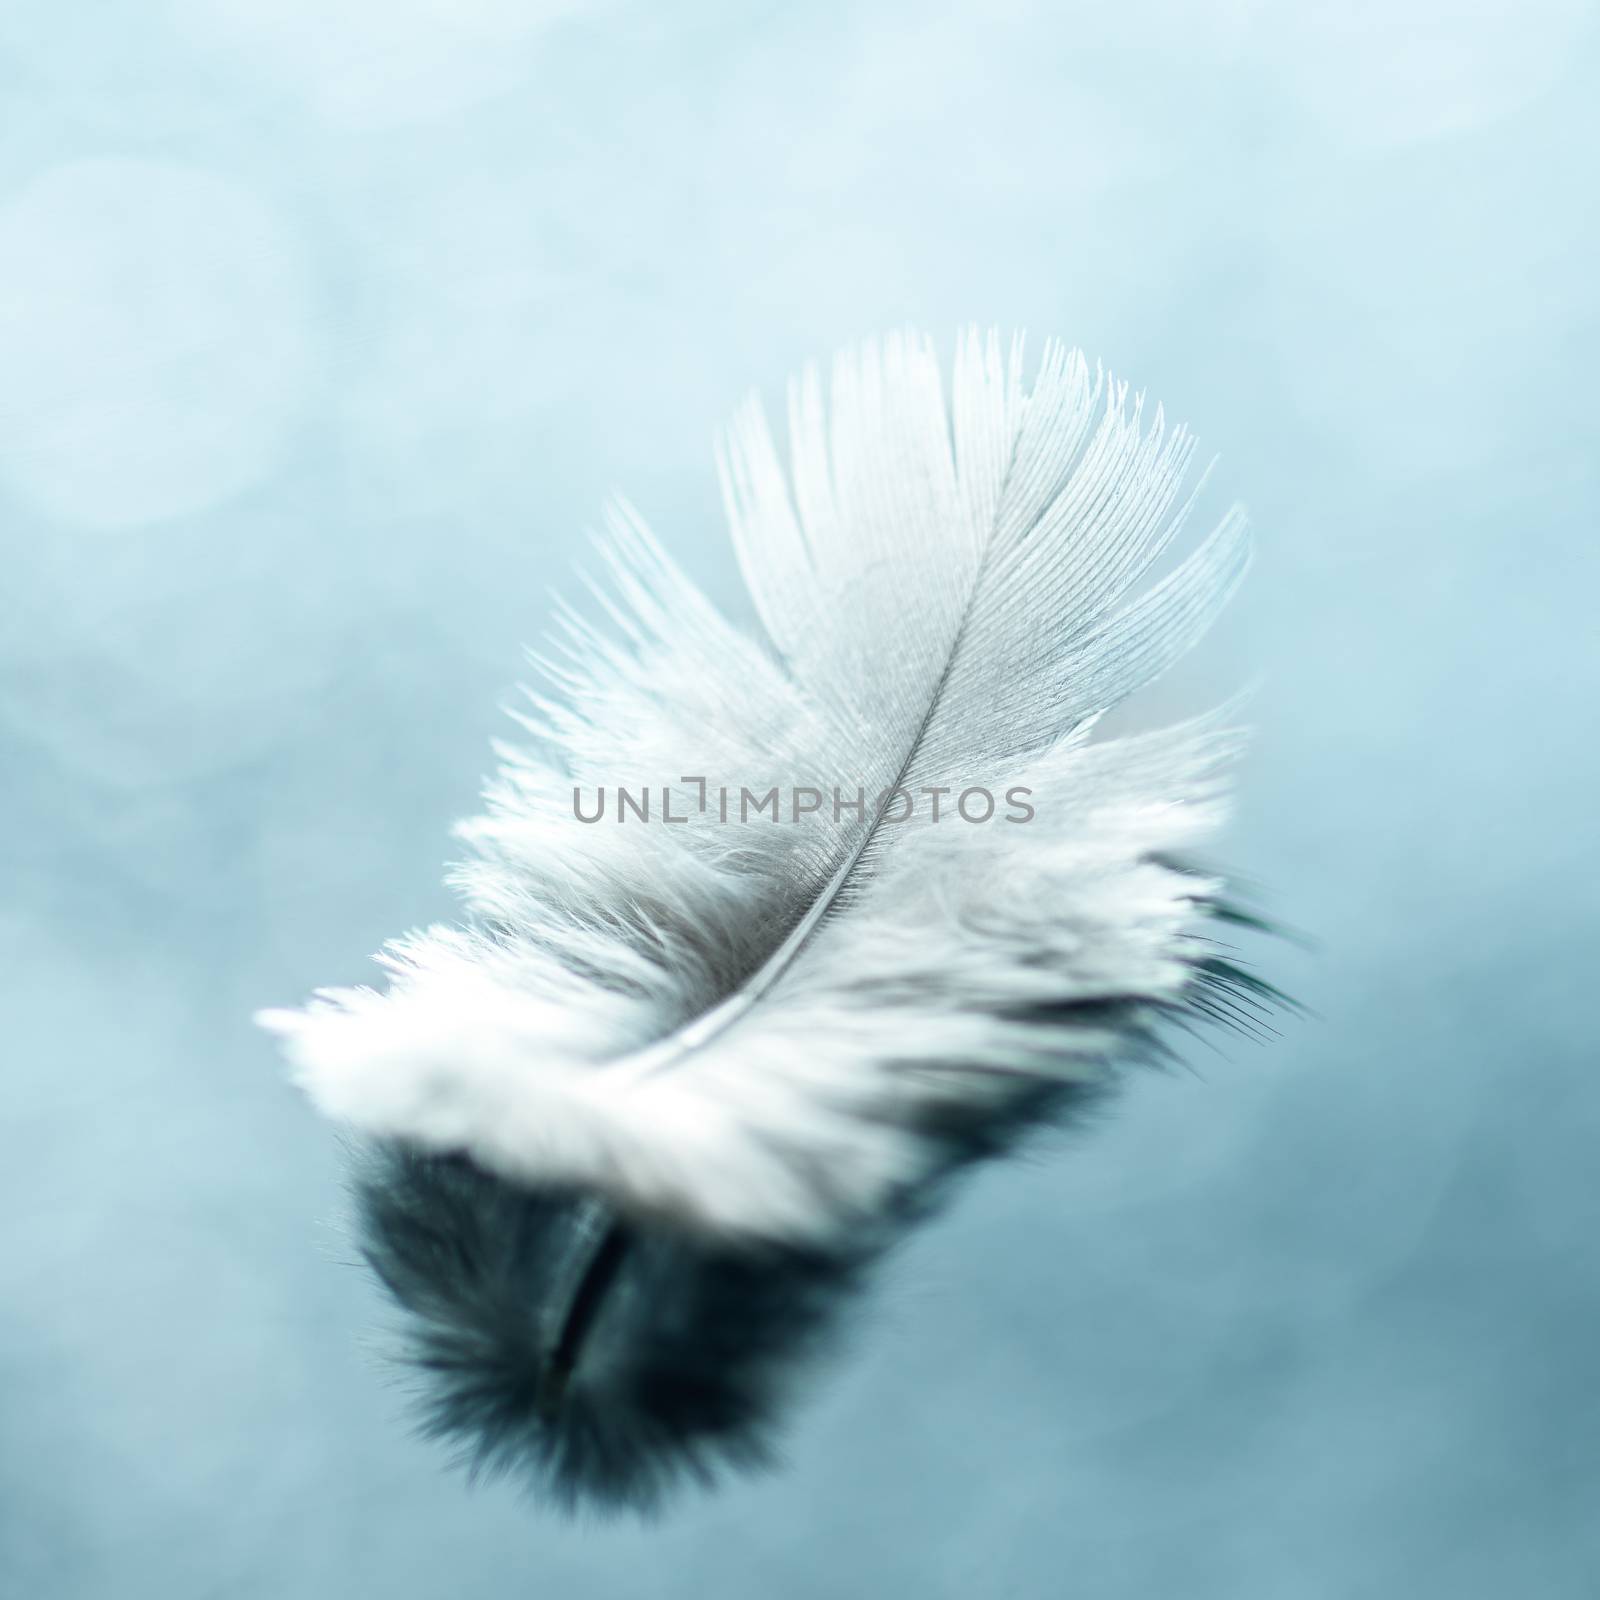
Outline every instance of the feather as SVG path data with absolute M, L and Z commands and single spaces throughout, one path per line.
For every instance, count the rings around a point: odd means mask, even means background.
M 1175 662 L 1203 632 L 1242 574 L 1249 548 L 1237 509 L 1165 576 L 1130 597 L 1184 525 L 1194 502 L 1188 434 L 1054 343 L 1025 388 L 1021 346 L 970 333 L 959 341 L 948 400 L 931 342 L 897 335 L 838 357 L 826 405 L 814 370 L 790 388 L 787 472 L 758 404 L 747 405 L 722 441 L 720 463 L 736 555 L 767 639 L 749 640 L 712 609 L 626 505 L 613 509 L 603 547 L 605 628 L 564 610 L 556 641 L 478 818 L 458 829 L 473 857 L 455 874 L 469 917 L 398 940 L 382 953 L 388 987 L 321 991 L 304 1010 L 261 1013 L 318 1108 L 378 1141 L 356 1184 L 363 1249 L 411 1323 L 412 1357 L 434 1375 L 433 1430 L 460 1438 L 481 1466 L 524 1464 L 558 1497 L 647 1504 L 678 1475 L 761 1459 L 779 1397 L 883 1250 L 942 1196 L 954 1174 L 1098 1094 L 1118 1065 L 1152 1052 L 1163 1015 L 1240 1022 L 1272 992 L 1218 955 L 1204 930 L 1226 908 L 1221 883 L 1182 864 L 1222 819 L 1226 768 L 1241 738 L 1225 712 L 1134 739 L 1092 740 L 1098 717 Z

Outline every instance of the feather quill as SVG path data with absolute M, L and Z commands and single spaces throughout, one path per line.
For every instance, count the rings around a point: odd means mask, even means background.
M 1182 864 L 1222 819 L 1226 769 L 1241 737 L 1222 713 L 1141 737 L 1091 740 L 1097 717 L 1175 662 L 1204 631 L 1243 573 L 1249 548 L 1237 508 L 1168 575 L 1140 589 L 1194 506 L 1190 437 L 1064 347 L 1050 343 L 1026 386 L 1021 344 L 971 332 L 959 340 L 948 395 L 931 341 L 901 334 L 838 356 L 825 399 L 814 369 L 790 387 L 787 471 L 758 403 L 740 412 L 719 449 L 733 545 L 767 639 L 751 641 L 718 615 L 626 505 L 609 516 L 603 628 L 568 612 L 521 718 L 529 741 L 505 749 L 482 815 L 458 829 L 473 855 L 455 876 L 469 915 L 389 945 L 386 989 L 322 990 L 304 1010 L 262 1012 L 317 1107 L 375 1140 L 356 1179 L 362 1247 L 410 1321 L 411 1356 L 433 1375 L 431 1424 L 487 1467 L 525 1466 L 559 1498 L 649 1504 L 675 1478 L 762 1459 L 782 1396 L 882 1251 L 940 1200 L 954 1174 L 1098 1095 L 1117 1066 L 1154 1052 L 1162 1016 L 1241 1021 L 1273 993 L 1218 953 L 1206 925 L 1227 912 L 1221 883 Z

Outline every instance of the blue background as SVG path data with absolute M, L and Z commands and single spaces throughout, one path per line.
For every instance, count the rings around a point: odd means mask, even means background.
M 1546 1597 L 1600 1591 L 1600 1281 L 1595 1240 L 1596 650 L 1596 10 L 1575 0 L 1036 3 L 582 5 L 578 0 L 178 0 L 76 9 L 31 0 L 0 15 L 0 895 L 5 1127 L 0 1187 L 0 1593 L 25 1597 L 646 1596 Z M 1062 335 L 1148 388 L 1223 456 L 1215 483 L 1252 506 L 1260 559 L 1218 638 L 1146 711 L 1192 710 L 1253 675 L 1260 734 L 1225 851 L 1321 949 L 1257 952 L 1322 1018 L 1135 1086 L 1106 1126 L 982 1182 L 898 1262 L 859 1339 L 801 1412 L 785 1474 L 684 1503 L 661 1525 L 562 1523 L 500 1484 L 471 1492 L 419 1443 L 361 1339 L 381 1316 L 341 1234 L 336 1140 L 289 1088 L 250 1010 L 362 978 L 380 939 L 450 910 L 438 878 L 449 820 L 471 809 L 503 703 L 608 491 L 623 488 L 721 601 L 739 607 L 709 455 L 710 431 L 744 393 L 845 340 L 910 322 L 949 336 L 967 319 Z

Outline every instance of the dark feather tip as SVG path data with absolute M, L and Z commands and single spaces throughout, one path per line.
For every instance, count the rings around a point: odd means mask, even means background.
M 380 1145 L 363 1156 L 356 1175 L 357 1220 L 362 1251 L 391 1296 L 407 1312 L 405 1358 L 425 1375 L 424 1431 L 456 1445 L 474 1473 L 521 1475 L 541 1495 L 566 1506 L 650 1510 L 681 1480 L 711 1483 L 728 1470 L 758 1468 L 771 1460 L 782 1405 L 794 1380 L 823 1346 L 882 1243 L 824 1251 L 791 1248 L 732 1249 L 640 1224 L 606 1223 L 596 1238 L 594 1203 L 572 1193 L 526 1188 L 486 1173 L 463 1158 Z

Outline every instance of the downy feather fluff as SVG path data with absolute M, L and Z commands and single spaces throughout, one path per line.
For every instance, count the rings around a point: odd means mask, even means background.
M 962 1168 L 1100 1093 L 1115 1067 L 1153 1052 L 1162 1017 L 1240 1020 L 1273 992 L 1220 955 L 1207 927 L 1229 917 L 1220 882 L 1182 864 L 1222 818 L 1225 769 L 1240 737 L 1224 714 L 1138 737 L 1092 740 L 1095 719 L 1180 658 L 1206 628 L 1244 570 L 1248 545 L 1238 509 L 1158 582 L 1147 578 L 1194 504 L 1190 437 L 1064 347 L 1050 343 L 1026 385 L 1021 347 L 971 333 L 959 340 L 948 394 L 930 341 L 900 334 L 838 356 L 827 391 L 814 370 L 790 387 L 786 470 L 758 403 L 745 407 L 719 455 L 735 550 L 766 637 L 749 639 L 715 612 L 628 507 L 614 509 L 603 546 L 605 627 L 568 612 L 521 718 L 529 742 L 505 749 L 482 815 L 458 829 L 472 856 L 456 875 L 467 919 L 396 940 L 381 956 L 387 988 L 322 990 L 303 1011 L 262 1013 L 317 1107 L 374 1139 L 355 1182 L 367 1258 L 410 1319 L 410 1354 L 431 1376 L 429 1424 L 486 1467 L 525 1467 L 560 1498 L 647 1504 L 678 1476 L 762 1459 L 778 1403 L 864 1273 Z M 739 808 L 777 786 L 780 818 Z

